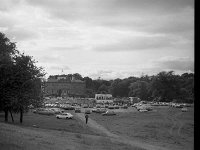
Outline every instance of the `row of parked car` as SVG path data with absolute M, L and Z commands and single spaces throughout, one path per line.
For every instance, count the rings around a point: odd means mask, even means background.
M 70 113 L 64 111 L 64 110 L 57 108 L 38 108 L 34 110 L 33 109 L 33 113 L 44 115 L 55 115 L 56 113 L 56 118 L 59 119 L 72 119 L 73 117 L 74 116 Z
M 153 110 L 152 106 L 169 106 L 177 108 L 181 108 L 181 111 L 185 112 L 189 110 L 185 107 L 191 107 L 191 104 L 181 103 L 182 104 L 178 103 L 174 103 L 160 102 L 148 102 L 150 103 L 142 102 L 141 100 L 141 102 L 133 104 L 132 107 L 135 107 L 138 111 L 143 112 L 149 111 Z

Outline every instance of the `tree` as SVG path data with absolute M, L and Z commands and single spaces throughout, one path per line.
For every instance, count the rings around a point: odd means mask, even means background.
M 16 50 L 16 46 L 15 43 L 11 42 L 4 34 L 0 32 L 0 110 L 3 110 L 5 113 L 5 120 L 7 123 L 8 119 L 8 112 L 10 112 L 12 118 L 11 108 L 13 99 L 14 99 L 13 95 L 12 78 L 14 61 L 13 60 L 19 52 Z M 14 122 L 13 118 L 12 119 Z
M 91 89 L 93 84 L 93 83 L 92 79 L 88 77 L 84 77 L 83 79 L 86 83 L 86 88 Z
M 79 73 L 75 73 L 74 75 L 73 73 L 73 77 L 77 80 L 83 80 L 83 78 Z
M 144 81 L 137 81 L 133 83 L 130 83 L 132 84 L 128 87 L 130 88 L 129 96 L 134 97 L 138 97 L 143 100 L 147 100 L 148 98 L 148 83 Z
M 38 84 L 39 78 L 43 77 L 45 74 L 43 71 L 43 70 L 40 66 L 39 68 L 35 65 L 36 61 L 30 56 L 27 56 L 23 54 L 21 54 L 15 58 L 15 63 L 14 67 L 16 75 L 15 73 L 14 77 L 15 81 L 14 84 L 16 87 L 17 94 L 16 92 L 17 97 L 14 107 L 15 112 L 20 112 L 20 121 L 22 124 L 23 118 L 23 113 L 28 110 L 28 107 L 31 103 L 31 99 L 38 99 L 39 95 L 40 97 L 41 89 L 40 87 L 38 92 L 36 89 L 37 87 L 38 89 Z
M 173 99 L 178 97 L 178 95 L 180 87 L 179 76 L 176 75 L 175 76 L 173 71 L 168 71 L 170 72 L 161 72 L 155 76 L 154 77 L 151 83 L 150 87 L 153 98 L 160 97 L 162 101 L 169 101 L 173 100 Z
M 128 97 L 129 90 L 129 86 L 130 84 L 129 80 L 125 79 L 123 80 L 119 79 L 115 79 L 111 85 L 111 89 L 110 89 L 113 96 L 115 97 L 119 96 L 117 97 Z
M 15 43 L 10 42 L 10 40 L 2 33 L 0 33 L 0 110 L 4 110 L 5 114 L 5 121 L 8 121 L 8 112 L 14 111 L 16 112 L 20 112 L 20 121 L 22 124 L 23 116 L 23 112 L 28 109 L 28 107 L 30 104 L 32 99 L 35 99 L 39 97 L 39 93 L 41 93 L 35 88 L 38 88 L 37 84 L 39 80 L 38 79 L 44 75 L 43 69 L 40 66 L 39 68 L 35 65 L 36 61 L 32 59 L 32 57 L 24 55 L 25 54 L 20 54 L 18 50 L 16 50 L 16 46 Z M 11 116 L 12 118 L 12 113 Z
M 108 92 L 109 87 L 104 84 L 102 84 L 98 89 L 98 93 L 106 94 L 110 92 Z

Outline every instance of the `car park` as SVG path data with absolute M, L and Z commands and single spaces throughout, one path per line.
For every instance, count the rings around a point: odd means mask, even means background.
M 55 118 L 60 119 L 72 119 L 73 117 L 74 116 L 70 113 L 63 113 L 55 116 L 57 117 Z

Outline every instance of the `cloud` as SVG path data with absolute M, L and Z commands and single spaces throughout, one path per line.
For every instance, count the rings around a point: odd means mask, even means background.
M 94 48 L 94 50 L 99 51 L 132 51 L 145 50 L 154 49 L 170 47 L 174 45 L 174 40 L 169 38 L 170 37 L 160 36 L 147 36 L 143 35 L 145 36 L 134 36 L 127 38 L 122 39 L 118 41 L 112 43 L 108 43 L 100 45 L 99 46 Z
M 5 30 L 4 33 L 10 38 L 17 41 L 22 41 L 27 40 L 34 39 L 39 37 L 39 33 L 38 35 L 37 32 L 32 31 L 34 30 L 30 30 L 22 28 L 10 28 L 12 29 Z
M 110 1 L 104 0 L 92 0 L 94 1 L 86 0 L 59 0 L 55 1 L 49 0 L 42 0 L 44 1 L 37 0 L 31 1 L 33 0 L 28 0 L 28 3 L 31 5 L 45 8 L 46 10 L 55 15 L 67 18 L 71 17 L 72 18 L 79 18 L 81 17 L 91 19 L 91 17 L 96 16 L 101 16 L 101 15 L 105 16 L 105 14 L 109 16 L 117 16 L 120 14 L 131 14 L 129 15 L 136 13 L 145 13 L 147 14 L 149 12 L 154 13 L 152 12 L 158 13 L 158 12 L 162 14 L 176 12 L 182 9 L 183 8 L 189 7 L 193 8 L 194 6 L 194 1 L 192 0 L 167 0 L 169 1 L 163 0 L 141 0 L 143 1 L 137 0 L 108 0 Z
M 23 0 L 1 0 L 0 11 L 4 12 L 9 11 L 11 11 L 16 8 L 16 6 L 20 5 L 22 1 Z
M 71 45 L 67 46 L 57 46 L 53 47 L 55 46 L 47 48 L 51 51 L 56 51 L 61 52 L 71 50 L 80 50 L 81 48 L 81 46 L 74 45 L 76 46 L 73 45 L 69 46 Z
M 58 66 L 52 65 L 54 66 L 50 66 L 49 69 L 54 70 L 70 70 L 70 67 L 66 66 Z
M 49 73 L 55 73 L 60 71 L 66 65 L 72 67 L 67 72 L 78 72 L 96 77 L 115 78 L 119 77 L 122 78 L 136 74 L 158 72 L 164 69 L 187 70 L 192 70 L 193 61 L 192 56 L 194 48 L 194 0 L 101 0 L 41 0 L 1 0 L 0 11 L 0 31 L 6 33 L 8 37 L 17 42 L 17 47 L 21 50 L 26 50 L 25 53 L 29 54 L 44 65 Z M 150 62 L 150 59 L 159 60 Z M 167 58 L 170 54 L 173 58 Z M 164 57 L 166 59 L 159 59 Z
M 162 68 L 164 70 L 169 70 L 184 71 L 190 71 L 194 72 L 194 60 L 190 58 L 186 57 L 164 57 L 160 59 L 156 61 L 155 60 L 155 64 L 158 68 Z
M 136 71 L 135 72 L 131 71 L 123 71 L 117 70 L 119 71 L 115 70 L 98 70 L 92 73 L 90 73 L 87 75 L 93 79 L 98 79 L 100 77 L 101 79 L 108 80 L 119 78 L 122 79 L 127 78 L 134 75 L 134 76 L 138 76 L 140 73 Z

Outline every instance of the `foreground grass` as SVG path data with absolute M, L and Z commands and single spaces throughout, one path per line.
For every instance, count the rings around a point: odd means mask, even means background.
M 23 122 L 24 123 L 20 124 L 19 119 L 19 114 L 13 114 L 14 116 L 14 120 L 15 120 L 14 124 L 17 125 L 23 126 L 34 127 L 45 129 L 55 130 L 71 132 L 78 133 L 88 134 L 92 134 L 99 135 L 99 134 L 89 128 L 83 123 L 77 119 L 76 118 L 68 120 L 64 119 L 58 119 L 54 116 L 56 115 L 47 116 L 49 115 L 43 115 L 35 114 L 31 112 L 27 112 L 29 113 L 25 113 L 24 116 Z M 4 114 L 2 113 L 0 113 L 0 122 L 3 122 L 4 120 Z M 13 124 L 11 120 L 11 118 L 10 117 L 8 123 Z M 73 111 L 69 111 L 67 112 L 73 113 Z
M 145 113 L 137 112 L 117 113 L 117 116 L 103 116 L 99 114 L 91 114 L 90 117 L 91 118 L 106 128 L 110 131 L 116 134 L 127 137 L 133 140 L 137 140 L 150 143 L 154 145 L 157 145 L 169 148 L 170 149 L 186 149 L 188 150 L 193 149 L 194 141 L 194 109 L 190 107 L 188 112 L 181 112 L 179 108 L 163 107 L 155 107 L 154 111 Z M 133 107 L 128 109 L 134 109 Z
M 138 148 L 132 145 L 125 143 L 120 140 L 116 139 L 112 139 L 104 134 L 100 132 L 90 128 L 83 122 L 74 115 L 74 119 L 70 120 L 60 119 L 56 119 L 55 115 L 51 116 L 42 115 L 31 113 L 33 112 L 29 112 L 24 114 L 24 120 L 22 124 L 19 123 L 19 115 L 15 114 L 14 115 L 15 122 L 13 124 L 10 117 L 8 123 L 4 123 L 4 114 L 0 112 L 0 149 L 5 150 L 15 150 L 28 149 L 33 150 L 31 149 L 52 150 L 84 150 L 89 149 L 94 150 L 92 149 L 99 150 L 119 150 L 123 149 L 130 150 L 143 150 L 142 148 Z M 73 114 L 73 111 L 67 111 L 69 112 Z
M 46 129 L 17 126 L 3 123 L 0 123 L 0 149 L 3 150 L 37 150 L 35 149 L 42 150 L 120 150 L 124 149 L 129 150 L 142 150 L 142 149 L 134 147 L 129 146 L 131 145 L 124 144 L 120 142 L 115 142 L 111 141 L 109 137 L 100 136 L 85 134 L 75 133 L 62 131 L 52 130 Z

